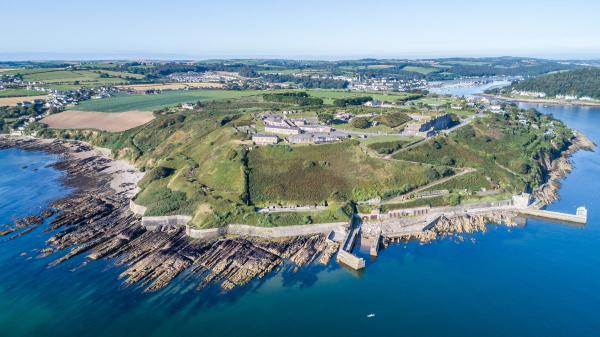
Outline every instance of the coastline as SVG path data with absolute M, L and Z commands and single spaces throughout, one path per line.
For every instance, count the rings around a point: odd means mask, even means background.
M 129 203 L 137 188 L 132 180 L 141 177 L 135 172 L 122 172 L 122 167 L 133 170 L 133 166 L 111 159 L 105 150 L 94 148 L 82 142 L 53 139 L 1 136 L 0 149 L 11 148 L 42 151 L 60 155 L 54 167 L 66 173 L 65 184 L 74 188 L 74 192 L 48 205 L 39 213 L 30 215 L 11 224 L 3 224 L 0 234 L 10 240 L 29 233 L 49 220 L 43 231 L 49 235 L 45 245 L 35 252 L 38 256 L 50 258 L 49 266 L 56 266 L 76 256 L 86 255 L 85 266 L 94 260 L 106 258 L 126 268 L 121 275 L 125 284 L 138 285 L 148 291 L 157 290 L 165 286 L 182 272 L 186 270 L 200 277 L 199 289 L 216 284 L 225 290 L 243 285 L 272 271 L 287 261 L 298 267 L 317 261 L 322 264 L 328 264 L 337 248 L 337 244 L 327 239 L 325 235 L 310 235 L 267 240 L 243 237 L 230 237 L 209 241 L 192 239 L 187 236 L 183 227 L 171 226 L 163 228 L 159 231 L 147 231 L 141 225 L 141 217 L 130 211 Z M 54 253 L 67 252 L 60 257 L 54 257 Z
M 505 96 L 489 94 L 481 93 L 476 96 L 486 97 L 484 98 L 515 102 L 536 103 L 551 105 L 564 105 L 583 106 L 600 107 L 600 102 L 580 101 L 552 99 L 534 98 L 517 98 Z
M 137 183 L 142 175 L 130 163 L 111 159 L 108 150 L 94 147 L 79 141 L 0 136 L 0 149 L 14 147 L 26 150 L 38 150 L 60 155 L 59 161 L 52 165 L 66 173 L 65 184 L 76 188 L 74 193 L 52 203 L 40 213 L 25 217 L 4 231 L 0 231 L 0 236 L 12 235 L 12 238 L 27 234 L 54 215 L 44 232 L 57 231 L 47 241 L 46 247 L 40 247 L 39 256 L 49 257 L 58 252 L 68 252 L 61 257 L 53 260 L 48 265 L 54 266 L 80 255 L 87 255 L 86 264 L 94 260 L 107 258 L 126 268 L 121 275 L 125 284 L 138 284 L 147 291 L 160 290 L 182 272 L 188 271 L 200 277 L 198 290 L 217 283 L 223 290 L 229 290 L 266 275 L 289 261 L 297 268 L 316 262 L 325 265 L 329 263 L 339 248 L 339 244 L 330 240 L 323 234 L 276 238 L 259 238 L 240 235 L 208 240 L 190 238 L 183 226 L 167 226 L 156 231 L 143 229 L 140 216 L 130 211 L 130 201 L 137 191 Z M 516 210 L 501 210 L 485 213 L 444 215 L 430 228 L 393 238 L 383 237 L 383 246 L 392 242 L 414 240 L 427 243 L 441 237 L 485 231 L 488 224 L 502 224 L 510 227 L 518 225 Z M 533 194 L 545 205 L 557 199 L 561 179 L 572 170 L 569 156 L 581 149 L 591 150 L 595 145 L 581 133 L 576 133 L 572 143 L 560 157 L 548 162 L 548 181 Z

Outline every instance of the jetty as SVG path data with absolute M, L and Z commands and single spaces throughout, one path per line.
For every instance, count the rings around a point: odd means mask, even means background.
M 356 240 L 361 231 L 360 227 L 352 227 L 347 231 L 337 254 L 336 261 L 345 265 L 355 270 L 360 270 L 365 268 L 366 264 L 364 259 L 353 254 L 352 253 Z M 354 223 L 355 219 L 351 222 Z
M 519 209 L 518 213 L 525 216 L 531 216 L 539 218 L 562 221 L 581 224 L 587 224 L 587 208 L 583 207 L 578 207 L 575 214 L 564 213 L 562 212 L 550 211 L 533 208 L 527 208 Z

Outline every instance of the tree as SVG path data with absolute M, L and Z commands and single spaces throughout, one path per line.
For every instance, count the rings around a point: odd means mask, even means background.
M 334 117 L 332 114 L 326 113 L 321 113 L 323 114 L 319 114 L 318 117 L 319 121 L 326 124 L 331 124 L 333 121 Z
M 370 125 L 369 119 L 365 117 L 357 117 L 359 118 L 354 118 L 351 123 L 352 126 L 356 128 L 363 129 L 365 129 L 369 127 Z
M 459 205 L 461 201 L 461 197 L 459 194 L 453 193 L 448 196 L 447 200 L 450 206 L 455 206 Z

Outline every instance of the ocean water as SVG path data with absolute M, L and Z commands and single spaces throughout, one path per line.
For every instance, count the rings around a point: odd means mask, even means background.
M 464 240 L 446 239 L 427 245 L 411 244 L 389 246 L 358 275 L 333 263 L 328 266 L 312 266 L 296 272 L 286 268 L 229 293 L 220 293 L 218 289 L 194 290 L 194 280 L 184 275 L 165 289 L 156 293 L 146 294 L 136 287 L 123 287 L 118 277 L 122 269 L 107 261 L 97 261 L 81 268 L 81 258 L 52 268 L 45 267 L 50 260 L 38 258 L 32 249 L 41 247 L 47 235 L 38 230 L 17 239 L 0 243 L 0 336 L 309 336 L 314 335 L 347 336 L 389 335 L 416 336 L 600 336 L 600 211 L 600 157 L 598 153 L 578 152 L 573 158 L 574 170 L 563 182 L 560 200 L 550 206 L 552 210 L 574 212 L 577 206 L 585 205 L 590 212 L 587 226 L 575 226 L 530 219 L 525 227 L 509 229 L 492 225 L 487 232 L 468 236 Z M 49 201 L 67 192 L 60 184 L 61 173 L 45 166 L 55 158 L 35 151 L 0 150 L 0 224 L 39 209 Z M 551 113 L 600 143 L 600 108 L 534 106 L 546 113 Z

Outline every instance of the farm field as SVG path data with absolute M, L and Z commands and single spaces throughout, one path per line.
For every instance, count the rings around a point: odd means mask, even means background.
M 364 92 L 337 90 L 315 89 L 305 91 L 311 96 L 314 97 L 322 98 L 325 104 L 332 104 L 335 99 L 366 96 L 370 96 L 375 99 L 385 101 L 389 101 L 393 102 L 401 98 L 407 97 L 411 95 L 407 93 L 393 92 Z
M 153 113 L 146 111 L 132 111 L 117 113 L 96 112 L 88 111 L 69 110 L 48 116 L 40 121 L 46 124 L 51 128 L 68 129 L 94 129 L 111 132 L 121 132 L 147 123 L 154 118 Z
M 41 68 L 39 69 L 18 69 L 5 72 L 11 75 L 21 74 L 24 81 L 37 82 L 43 82 L 49 84 L 71 84 L 83 86 L 86 85 L 101 85 L 121 83 L 127 82 L 127 78 L 141 79 L 144 75 L 106 70 L 67 70 L 60 68 Z M 110 77 L 101 77 L 102 74 L 108 75 Z
M 0 106 L 12 106 L 20 102 L 27 101 L 31 101 L 35 99 L 44 99 L 48 97 L 45 95 L 41 95 L 39 96 L 30 96 L 10 97 L 1 97 L 0 100 Z
M 150 90 L 176 90 L 187 89 L 202 88 L 219 89 L 225 86 L 221 83 L 213 83 L 193 82 L 188 83 L 163 83 L 143 84 L 121 85 L 116 87 L 124 89 L 130 89 L 139 91 Z
M 40 96 L 40 91 L 21 89 L 7 89 L 5 90 L 0 90 L 0 98 L 9 97 L 15 97 L 34 96 Z
M 255 95 L 261 93 L 261 91 L 248 90 L 246 91 L 222 90 L 180 90 L 168 91 L 157 94 L 152 94 L 148 95 L 142 94 L 134 94 L 130 95 L 124 94 L 102 99 L 84 101 L 74 109 L 85 111 L 116 112 L 123 112 L 133 110 L 152 111 L 171 106 L 183 103 L 193 103 L 199 101 L 204 101 L 224 99 L 231 99 Z
M 439 70 L 439 69 L 431 67 L 410 66 L 407 66 L 402 69 L 402 70 L 419 73 L 425 75 L 426 75 Z

